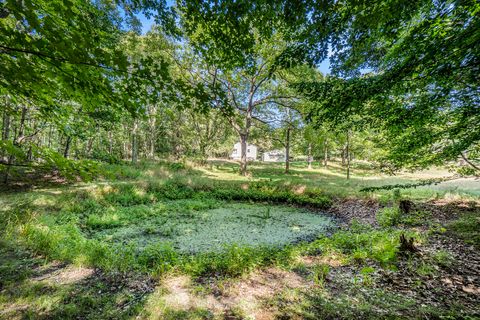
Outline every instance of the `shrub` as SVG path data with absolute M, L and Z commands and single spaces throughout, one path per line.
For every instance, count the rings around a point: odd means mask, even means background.
M 174 268 L 178 263 L 180 259 L 179 255 L 173 248 L 170 243 L 156 243 L 146 247 L 138 256 L 137 262 L 141 267 L 144 272 L 152 272 L 156 274 L 161 274 Z
M 397 225 L 400 221 L 401 217 L 401 214 L 399 209 L 395 207 L 387 207 L 378 211 L 376 215 L 376 218 L 380 226 L 385 227 L 389 227 Z
M 445 250 L 439 250 L 432 255 L 433 261 L 439 265 L 445 267 L 449 267 L 453 264 L 455 260 L 452 254 L 449 252 Z
M 400 231 L 384 230 L 376 230 L 369 226 L 357 226 L 350 230 L 340 231 L 329 237 L 325 237 L 317 240 L 305 246 L 303 250 L 311 254 L 322 252 L 326 254 L 333 252 L 344 254 L 347 260 L 361 262 L 370 259 L 375 260 L 382 264 L 389 264 L 395 261 L 398 251 Z
M 96 160 L 110 164 L 121 164 L 122 162 L 122 160 L 117 156 L 104 151 L 99 150 L 95 150 L 92 155 L 92 159 Z

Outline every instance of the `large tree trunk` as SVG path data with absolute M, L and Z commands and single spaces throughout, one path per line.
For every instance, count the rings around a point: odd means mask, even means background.
M 285 173 L 289 173 L 289 169 L 290 153 L 290 134 L 291 130 L 290 126 L 288 126 L 286 132 L 285 151 Z
M 240 167 L 240 171 L 241 175 L 247 175 L 247 134 L 240 134 L 241 154 Z
M 312 146 L 310 142 L 308 145 L 308 156 L 307 160 L 308 164 L 308 169 L 312 169 L 312 163 L 313 159 L 312 154 Z

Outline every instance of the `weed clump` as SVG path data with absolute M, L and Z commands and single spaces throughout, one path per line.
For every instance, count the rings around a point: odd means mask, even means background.
M 314 254 L 319 252 L 323 254 L 339 253 L 345 257 L 346 262 L 353 262 L 362 263 L 369 259 L 374 260 L 383 265 L 387 265 L 392 263 L 396 260 L 399 248 L 399 240 L 400 230 L 377 230 L 368 225 L 355 224 L 348 230 L 338 231 L 330 237 L 324 237 L 306 245 L 305 252 Z
M 387 207 L 378 211 L 377 215 L 376 213 L 376 218 L 378 222 L 381 227 L 391 227 L 397 225 L 401 220 L 401 215 L 400 210 L 396 207 Z

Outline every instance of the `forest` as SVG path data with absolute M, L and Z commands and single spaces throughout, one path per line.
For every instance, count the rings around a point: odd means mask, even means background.
M 473 0 L 71 0 L 0 0 L 0 319 L 480 319 L 480 2 Z

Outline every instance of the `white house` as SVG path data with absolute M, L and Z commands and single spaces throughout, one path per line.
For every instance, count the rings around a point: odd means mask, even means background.
M 254 145 L 247 144 L 247 160 L 256 160 L 257 158 L 257 147 Z M 241 158 L 241 143 L 239 142 L 234 145 L 233 151 L 231 154 L 230 158 L 234 159 L 235 160 L 240 160 Z
M 264 152 L 262 157 L 262 161 L 267 162 L 284 162 L 285 160 L 285 152 L 282 150 L 272 150 L 270 151 Z

